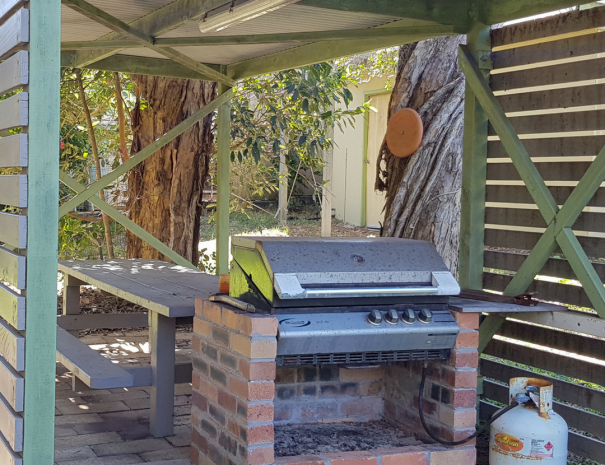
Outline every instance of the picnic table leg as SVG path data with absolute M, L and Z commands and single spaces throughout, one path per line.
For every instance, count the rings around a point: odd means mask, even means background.
M 64 277 L 63 306 L 63 315 L 76 315 L 80 314 L 80 286 L 85 285 L 86 283 L 72 276 L 65 274 Z M 78 330 L 72 330 L 68 333 L 76 337 L 80 336 Z
M 175 336 L 176 328 L 175 319 L 166 317 L 150 310 L 150 332 L 150 341 L 152 375 L 151 398 L 150 427 L 151 433 L 155 438 L 173 436 L 174 422 L 173 417 L 174 411 L 175 376 Z

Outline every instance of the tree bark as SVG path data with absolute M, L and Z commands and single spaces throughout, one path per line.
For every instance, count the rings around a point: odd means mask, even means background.
M 395 158 L 384 141 L 379 155 L 375 189 L 386 192 L 385 221 L 382 230 L 382 236 L 425 240 L 434 243 L 450 270 L 457 272 L 460 228 L 460 197 L 462 174 L 462 148 L 463 144 L 465 79 L 457 63 L 458 47 L 465 37 L 444 37 L 403 46 L 400 50 L 398 72 L 389 107 L 389 118 L 401 108 L 414 108 L 420 115 L 424 125 L 424 137 L 420 148 L 414 155 L 405 159 Z
M 210 155 L 213 147 L 212 114 L 199 123 L 132 170 L 128 178 L 128 207 L 131 219 L 193 264 L 197 265 L 199 261 L 200 220 L 202 211 L 203 186 L 208 174 Z M 131 116 L 133 133 L 132 156 L 216 98 L 217 90 L 216 83 L 148 76 L 135 75 L 131 77 L 136 84 L 137 102 Z M 129 258 L 147 258 L 165 260 L 163 255 L 133 234 L 128 233 L 127 254 Z

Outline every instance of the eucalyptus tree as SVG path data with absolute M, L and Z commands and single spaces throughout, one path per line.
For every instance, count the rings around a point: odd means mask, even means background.
M 419 112 L 424 126 L 424 138 L 418 151 L 409 158 L 398 158 L 393 156 L 385 142 L 380 149 L 375 188 L 386 193 L 385 220 L 382 230 L 382 236 L 400 237 L 425 240 L 434 243 L 450 269 L 455 272 L 458 266 L 461 186 L 462 180 L 462 150 L 463 140 L 465 79 L 457 63 L 458 46 L 465 40 L 464 36 L 432 39 L 404 46 L 400 48 L 397 75 L 389 107 L 389 118 L 401 108 L 411 108 Z

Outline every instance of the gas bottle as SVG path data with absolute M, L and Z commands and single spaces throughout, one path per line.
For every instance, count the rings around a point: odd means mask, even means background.
M 510 401 L 516 400 L 520 404 L 502 416 L 492 423 L 491 428 L 489 465 L 535 465 L 537 461 L 551 465 L 566 465 L 568 452 L 568 427 L 563 418 L 552 410 L 553 400 L 553 387 L 551 382 L 535 378 L 512 378 L 510 382 Z

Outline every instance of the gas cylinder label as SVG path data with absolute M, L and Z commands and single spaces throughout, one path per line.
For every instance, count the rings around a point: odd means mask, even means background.
M 504 433 L 498 433 L 495 437 L 495 441 L 499 448 L 505 451 L 510 452 L 518 452 L 522 450 L 525 446 L 523 442 L 519 439 L 514 436 Z
M 545 458 L 554 458 L 554 447 L 552 443 L 547 440 L 536 439 L 532 439 L 531 443 L 531 447 L 530 456 L 534 457 Z

